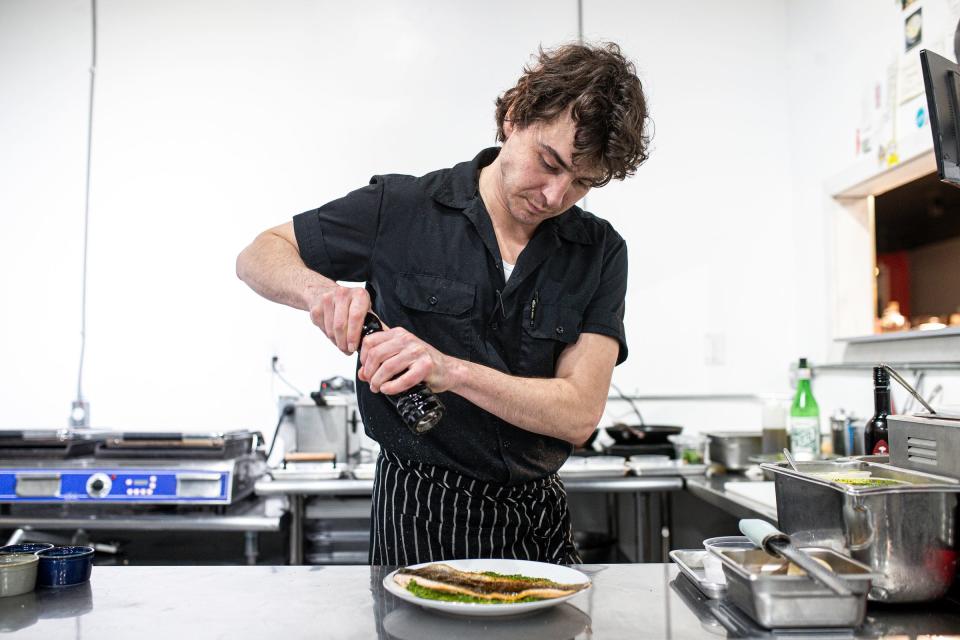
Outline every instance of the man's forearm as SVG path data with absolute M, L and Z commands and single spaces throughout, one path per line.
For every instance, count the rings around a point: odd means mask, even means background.
M 455 360 L 453 378 L 455 383 L 448 389 L 511 424 L 529 431 L 557 438 L 576 444 L 584 442 L 594 430 L 602 417 L 603 405 L 598 405 L 583 393 L 571 382 L 563 378 L 527 378 L 508 375 L 491 368 L 461 360 Z
M 238 277 L 260 295 L 272 301 L 307 311 L 324 290 L 336 286 L 335 282 L 307 268 L 303 262 L 296 247 L 287 240 L 276 234 L 268 231 L 259 235 L 237 258 L 236 269 Z

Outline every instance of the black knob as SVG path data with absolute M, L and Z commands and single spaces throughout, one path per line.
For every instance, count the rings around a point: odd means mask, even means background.
M 101 491 L 104 487 L 104 482 L 100 479 L 94 479 L 91 483 L 91 489 L 96 492 Z

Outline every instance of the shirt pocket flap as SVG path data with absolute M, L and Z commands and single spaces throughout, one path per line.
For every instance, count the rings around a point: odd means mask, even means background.
M 396 294 L 401 303 L 408 308 L 420 311 L 452 315 L 460 315 L 473 307 L 476 293 L 476 285 L 457 281 L 437 276 L 416 274 L 398 274 Z
M 582 314 L 575 309 L 556 304 L 540 302 L 533 308 L 531 303 L 526 304 L 524 310 L 524 330 L 534 338 L 551 339 L 570 344 L 576 342 L 580 334 Z

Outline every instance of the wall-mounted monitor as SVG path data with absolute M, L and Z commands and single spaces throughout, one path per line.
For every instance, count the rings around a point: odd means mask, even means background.
M 924 49 L 920 54 L 922 68 L 939 177 L 945 182 L 960 188 L 960 66 L 941 56 Z

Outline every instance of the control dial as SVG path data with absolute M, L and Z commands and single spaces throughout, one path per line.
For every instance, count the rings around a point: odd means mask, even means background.
M 112 485 L 111 479 L 108 475 L 101 473 L 95 473 L 90 476 L 87 481 L 86 486 L 87 493 L 92 497 L 101 498 L 107 496 L 110 492 Z

